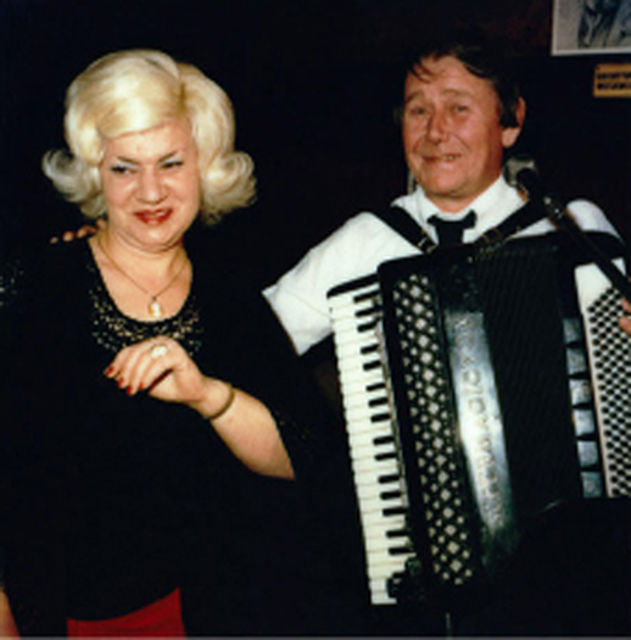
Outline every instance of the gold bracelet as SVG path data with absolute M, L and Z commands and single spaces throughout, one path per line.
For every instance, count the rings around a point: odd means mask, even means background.
M 220 417 L 228 411 L 232 404 L 235 398 L 236 392 L 234 388 L 231 383 L 226 383 L 229 389 L 229 394 L 227 399 L 220 409 L 214 413 L 207 416 L 207 419 L 211 421 L 216 419 Z

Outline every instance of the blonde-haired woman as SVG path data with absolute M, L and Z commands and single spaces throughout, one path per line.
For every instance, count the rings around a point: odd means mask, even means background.
M 223 90 L 193 65 L 176 62 L 164 52 L 150 50 L 130 50 L 108 54 L 94 62 L 74 80 L 68 89 L 66 100 L 65 133 L 72 157 L 60 150 L 46 154 L 43 161 L 43 169 L 57 187 L 70 201 L 78 203 L 87 218 L 96 218 L 106 212 L 99 169 L 104 151 L 104 143 L 130 131 L 147 130 L 168 121 L 183 117 L 189 122 L 198 153 L 201 193 L 200 215 L 206 220 L 216 221 L 226 212 L 250 203 L 255 195 L 252 160 L 247 154 L 234 150 L 235 125 L 231 102 Z
M 2 320 L 11 373 L 3 389 L 8 408 L 4 454 L 6 505 L 7 592 L 21 632 L 30 635 L 183 635 L 188 628 L 187 582 L 200 563 L 207 573 L 220 549 L 234 509 L 233 486 L 246 470 L 290 479 L 294 452 L 300 458 L 305 436 L 294 420 L 308 404 L 309 393 L 300 385 L 286 341 L 257 293 L 232 280 L 204 243 L 192 246 L 184 237 L 196 218 L 211 224 L 230 211 L 251 202 L 255 192 L 251 158 L 234 150 L 234 118 L 228 96 L 199 70 L 156 50 L 131 50 L 109 54 L 94 62 L 73 81 L 67 92 L 65 131 L 70 151 L 47 153 L 42 166 L 57 188 L 89 217 L 104 220 L 95 236 L 56 246 L 4 274 Z

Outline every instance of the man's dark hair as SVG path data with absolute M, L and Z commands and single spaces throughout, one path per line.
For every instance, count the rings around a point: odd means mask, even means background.
M 500 105 L 500 124 L 504 127 L 517 126 L 516 109 L 521 94 L 514 65 L 514 59 L 507 46 L 499 43 L 497 38 L 492 40 L 479 30 L 461 30 L 449 35 L 434 36 L 427 39 L 408 56 L 404 74 L 415 73 L 415 68 L 425 59 L 439 59 L 450 55 L 459 60 L 469 72 L 478 77 L 486 79 L 491 83 L 499 99 Z

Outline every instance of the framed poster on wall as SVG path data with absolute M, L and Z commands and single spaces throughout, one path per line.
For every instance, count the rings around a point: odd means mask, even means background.
M 631 53 L 631 0 L 554 0 L 552 32 L 552 55 L 562 55 L 617 53 Z

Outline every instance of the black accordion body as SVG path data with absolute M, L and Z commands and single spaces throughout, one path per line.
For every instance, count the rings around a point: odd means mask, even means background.
M 566 503 L 630 496 L 631 488 L 631 342 L 617 326 L 621 298 L 600 271 L 559 234 L 515 240 L 490 249 L 466 245 L 383 263 L 376 275 L 331 289 L 329 299 L 353 471 L 363 531 L 370 593 L 373 604 L 392 604 L 408 597 L 410 583 L 418 597 L 457 598 L 482 584 L 491 584 L 505 562 L 516 551 L 524 530 L 543 513 Z M 622 268 L 622 245 L 612 237 L 593 234 L 600 247 Z

